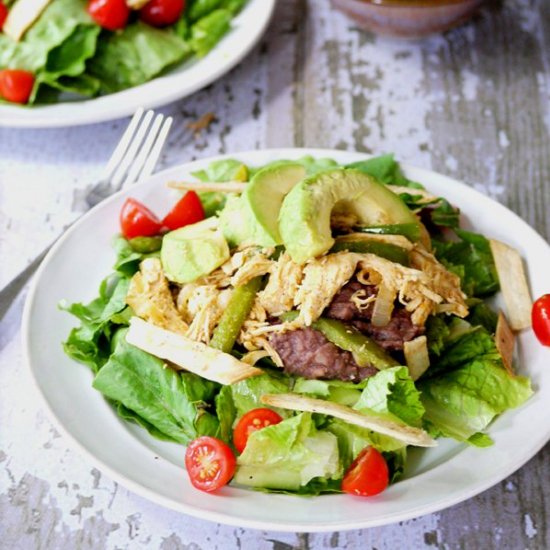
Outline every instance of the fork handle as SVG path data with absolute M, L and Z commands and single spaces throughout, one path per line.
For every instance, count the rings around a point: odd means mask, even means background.
M 37 256 L 32 261 L 32 262 L 17 275 L 0 291 L 0 320 L 4 317 L 10 307 L 22 289 L 32 276 L 48 252 L 58 239 L 56 239 L 51 243 Z

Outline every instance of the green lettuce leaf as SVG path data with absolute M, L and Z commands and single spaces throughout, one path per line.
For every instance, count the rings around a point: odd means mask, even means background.
M 115 332 L 122 326 L 126 326 L 129 322 L 129 309 L 126 305 L 125 300 L 130 280 L 115 274 L 108 277 L 100 284 L 99 297 L 87 304 L 75 303 L 67 306 L 61 305 L 62 308 L 77 317 L 81 322 L 80 326 L 72 329 L 67 340 L 63 344 L 64 351 L 72 358 L 91 367 L 94 372 L 98 371 L 108 359 L 111 352 L 111 340 Z
M 468 300 L 469 314 L 466 319 L 472 326 L 481 326 L 489 332 L 489 333 L 494 334 L 496 330 L 498 315 L 490 306 L 481 300 L 476 298 Z
M 190 45 L 193 51 L 200 57 L 204 57 L 230 29 L 230 23 L 232 18 L 232 14 L 229 10 L 223 9 L 216 9 L 203 17 L 191 26 L 191 32 Z
M 208 182 L 247 181 L 249 177 L 249 168 L 240 161 L 233 159 L 225 159 L 210 163 L 206 169 L 194 172 L 193 175 L 201 181 Z M 223 209 L 227 198 L 227 193 L 207 192 L 198 192 L 200 198 L 207 218 L 214 215 Z
M 388 414 L 411 426 L 421 427 L 424 408 L 420 399 L 420 395 L 413 382 L 406 367 L 392 367 L 381 371 L 366 380 L 366 385 L 359 399 L 353 408 L 359 411 L 364 410 L 384 415 Z
M 393 153 L 380 156 L 362 161 L 360 161 L 347 165 L 348 168 L 354 168 L 363 172 L 371 176 L 382 183 L 389 185 L 397 185 L 420 189 L 425 189 L 422 185 L 406 178 L 402 172 L 398 162 L 394 158 Z
M 107 362 L 96 375 L 92 386 L 107 397 L 122 405 L 173 441 L 185 444 L 201 435 L 217 436 L 219 427 L 217 418 L 207 410 L 220 386 L 215 383 L 188 372 L 178 372 L 166 366 L 163 361 L 127 343 L 123 334 L 119 339 L 115 350 Z M 130 416 L 125 409 L 121 409 L 126 419 Z
M 96 54 L 88 64 L 88 73 L 102 81 L 102 92 L 109 93 L 138 85 L 148 81 L 182 60 L 191 54 L 191 49 L 187 43 L 174 33 L 152 27 L 139 21 L 129 25 L 121 32 L 102 35 L 98 43 Z
M 216 412 L 220 422 L 220 437 L 229 444 L 232 444 L 233 434 L 233 427 L 235 420 L 250 410 L 263 406 L 260 400 L 261 396 L 267 394 L 284 393 L 289 391 L 289 383 L 288 378 L 282 376 L 278 377 L 267 374 L 251 377 L 236 383 L 222 387 L 219 393 L 216 397 Z M 289 411 L 276 409 L 283 418 L 291 415 Z
M 189 21 L 194 22 L 198 20 L 207 15 L 221 6 L 225 2 L 222 0 L 191 0 L 191 1 L 186 11 L 186 14 Z
M 499 280 L 488 240 L 482 235 L 462 230 L 455 230 L 460 241 L 444 242 L 432 239 L 435 255 L 447 268 L 460 276 L 462 289 L 470 296 L 487 296 L 493 294 L 499 290 Z
M 511 377 L 498 361 L 487 358 L 474 360 L 440 376 L 420 381 L 419 386 L 422 402 L 425 408 L 425 420 L 429 423 L 432 433 L 468 442 L 474 445 L 485 446 L 489 444 L 489 437 L 482 433 L 496 416 L 509 409 L 517 407 L 526 401 L 532 394 L 529 378 L 519 376 Z
M 310 413 L 301 413 L 277 424 L 252 433 L 249 438 L 245 450 L 237 459 L 238 467 L 234 481 L 240 484 L 274 490 L 297 491 L 307 494 L 303 489 L 309 485 L 309 494 L 323 492 L 323 487 L 335 487 L 329 481 L 341 479 L 343 471 L 339 458 L 337 438 L 330 432 L 317 430 Z
M 28 30 L 21 41 L 16 42 L 4 34 L 0 33 L 0 68 L 14 68 L 27 70 L 35 73 L 46 66 L 50 52 L 62 44 L 82 25 L 96 26 L 86 10 L 86 2 L 82 0 L 57 0 L 48 5 L 37 21 Z

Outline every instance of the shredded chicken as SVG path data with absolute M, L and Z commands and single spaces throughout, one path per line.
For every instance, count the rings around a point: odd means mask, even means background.
M 263 254 L 259 253 L 251 257 L 251 259 L 243 264 L 232 277 L 230 282 L 233 287 L 241 286 L 245 284 L 256 277 L 265 275 L 265 274 L 270 272 L 274 262 Z
M 298 325 L 310 326 L 312 322 L 317 319 L 332 300 L 334 296 L 341 288 L 354 274 L 360 255 L 352 253 L 339 252 L 308 261 L 304 269 L 304 278 L 294 298 L 294 304 L 298 307 L 300 314 L 296 321 Z
M 158 326 L 184 335 L 189 328 L 177 311 L 167 280 L 163 272 L 160 260 L 156 258 L 147 258 L 141 262 L 140 271 L 135 274 L 131 280 L 126 298 L 126 302 L 133 310 L 137 316 Z
M 213 331 L 229 301 L 232 291 L 228 289 L 219 290 L 215 285 L 201 285 L 192 283 L 183 286 L 177 298 L 178 310 L 184 320 L 190 324 L 185 336 L 197 341 L 208 343 L 212 335 Z
M 372 254 L 362 254 L 357 279 L 364 284 L 382 285 L 395 291 L 400 302 L 404 305 L 406 310 L 412 313 L 411 319 L 416 326 L 423 326 L 429 314 L 444 311 L 464 318 L 469 312 L 465 302 L 465 296 L 461 290 L 459 277 L 451 273 L 428 252 L 420 246 L 416 246 L 411 253 L 411 267 L 406 267 Z
M 273 264 L 270 276 L 267 284 L 263 291 L 259 292 L 259 303 L 271 316 L 279 316 L 285 312 L 290 311 L 294 304 L 294 298 L 297 292 L 303 277 L 303 267 L 293 262 L 289 254 L 283 252 L 277 262 Z

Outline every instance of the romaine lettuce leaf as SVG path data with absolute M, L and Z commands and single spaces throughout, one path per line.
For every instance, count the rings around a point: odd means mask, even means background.
M 232 13 L 228 10 L 224 9 L 216 9 L 203 17 L 193 24 L 191 28 L 191 32 L 190 45 L 193 51 L 200 57 L 204 57 L 229 30 L 232 17 Z
M 270 426 L 252 433 L 249 438 L 245 450 L 237 459 L 238 467 L 234 480 L 237 483 L 250 486 L 277 490 L 296 491 L 314 481 L 316 493 L 322 492 L 324 486 L 331 487 L 330 480 L 339 480 L 344 473 L 339 458 L 337 439 L 331 432 L 317 430 L 310 413 L 302 413 L 285 420 L 278 424 Z
M 149 81 L 166 69 L 179 62 L 191 54 L 191 49 L 187 43 L 174 33 L 152 27 L 142 22 L 138 21 L 127 26 L 122 32 L 103 35 L 99 41 L 96 54 L 88 64 L 88 73 L 102 81 L 102 91 L 106 93 L 114 92 Z
M 112 350 L 110 341 L 117 329 L 128 324 L 129 316 L 125 313 L 128 309 L 125 300 L 129 283 L 129 279 L 112 274 L 101 283 L 99 291 L 99 297 L 87 304 L 75 303 L 68 306 L 61 305 L 61 307 L 78 318 L 81 322 L 80 326 L 72 329 L 67 340 L 63 345 L 64 350 L 70 357 L 91 367 L 94 372 L 98 371 L 107 360 Z
M 217 418 L 207 410 L 220 386 L 189 372 L 178 372 L 166 366 L 163 361 L 127 343 L 123 335 L 119 339 L 115 350 L 107 362 L 96 375 L 92 386 L 107 397 L 121 404 L 168 437 L 174 441 L 185 444 L 201 435 L 217 436 L 219 427 Z M 124 417 L 130 416 L 125 412 Z
M 532 393 L 529 379 L 521 376 L 511 377 L 498 361 L 487 358 L 476 359 L 456 369 L 436 377 L 421 381 L 419 385 L 422 402 L 426 410 L 425 419 L 430 425 L 432 432 L 480 446 L 487 446 L 489 440 L 487 435 L 481 433 L 496 416 L 509 409 L 517 407 L 527 400 Z
M 421 427 L 424 408 L 421 402 L 419 393 L 410 377 L 406 367 L 392 367 L 379 372 L 374 376 L 367 379 L 366 385 L 358 401 L 352 408 L 360 411 L 365 410 L 384 415 L 388 414 L 412 426 Z
M 206 169 L 193 172 L 193 176 L 204 182 L 248 181 L 249 175 L 249 168 L 240 161 L 233 159 L 226 159 L 210 163 Z M 214 215 L 224 207 L 227 197 L 227 193 L 207 192 L 198 192 L 200 198 L 207 218 Z
M 233 425 L 235 420 L 247 412 L 253 409 L 265 406 L 261 404 L 260 397 L 265 394 L 283 393 L 288 392 L 289 386 L 289 382 L 287 378 L 282 376 L 278 377 L 267 374 L 251 377 L 231 385 L 223 386 L 216 398 L 216 412 L 220 422 L 220 437 L 229 444 L 232 444 Z M 279 414 L 284 417 L 291 415 L 289 411 L 278 410 Z
M 432 239 L 436 257 L 449 269 L 460 276 L 462 289 L 470 296 L 486 296 L 499 291 L 499 281 L 488 240 L 482 235 L 462 230 L 456 230 L 456 234 L 460 238 L 460 242 L 444 242 Z
M 394 158 L 393 154 L 386 154 L 366 160 L 353 163 L 346 166 L 349 168 L 354 168 L 363 172 L 371 176 L 382 183 L 389 185 L 397 185 L 420 189 L 425 189 L 422 185 L 406 178 L 403 174 L 398 162 Z
M 75 31 L 81 25 L 95 26 L 93 21 L 87 12 L 85 0 L 57 0 L 50 3 L 38 19 L 25 34 L 21 41 L 16 42 L 4 34 L 0 33 L 0 68 L 11 68 L 24 69 L 35 73 L 46 66 L 47 59 L 51 51 L 65 42 Z
M 223 4 L 224 0 L 191 0 L 187 9 L 186 14 L 189 21 L 194 22 L 198 20 L 218 8 Z

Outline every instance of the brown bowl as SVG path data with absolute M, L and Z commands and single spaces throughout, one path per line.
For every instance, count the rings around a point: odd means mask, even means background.
M 485 0 L 332 0 L 333 6 L 345 13 L 357 22 L 360 27 L 376 33 L 407 38 L 415 38 L 446 30 L 467 20 Z

